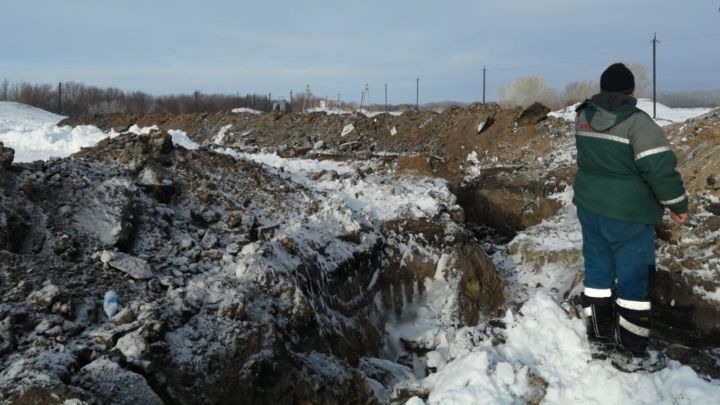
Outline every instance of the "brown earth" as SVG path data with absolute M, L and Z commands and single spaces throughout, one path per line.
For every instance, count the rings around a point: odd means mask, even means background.
M 393 155 L 401 155 L 417 161 L 406 168 L 432 174 L 447 179 L 453 187 L 461 183 L 468 154 L 475 150 L 480 160 L 497 165 L 527 165 L 538 157 L 547 155 L 553 150 L 554 142 L 568 126 L 567 122 L 546 116 L 547 110 L 537 106 L 531 111 L 525 113 L 519 108 L 504 109 L 494 104 L 474 104 L 464 108 L 452 107 L 440 113 L 408 111 L 399 116 L 381 114 L 371 117 L 356 113 L 345 115 L 329 115 L 324 113 L 286 114 L 276 112 L 258 115 L 247 113 L 185 114 L 117 114 L 71 117 L 61 122 L 60 125 L 94 125 L 104 130 L 124 131 L 136 124 L 141 127 L 156 125 L 162 130 L 179 129 L 185 131 L 190 138 L 200 143 L 216 143 L 216 137 L 224 126 L 230 125 L 223 140 L 217 144 L 250 149 L 266 149 L 280 152 L 287 156 L 304 156 L 321 157 L 327 154 L 337 157 L 366 157 L 376 152 Z M 491 119 L 493 123 L 479 134 L 478 126 Z M 343 137 L 343 129 L 350 124 L 355 128 Z M 515 122 L 521 118 L 522 125 Z

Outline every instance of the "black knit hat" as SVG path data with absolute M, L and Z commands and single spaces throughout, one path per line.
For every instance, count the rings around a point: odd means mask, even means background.
M 600 81 L 600 87 L 602 91 L 616 92 L 620 92 L 628 94 L 632 93 L 635 87 L 634 75 L 623 63 L 616 63 L 611 65 L 602 73 Z

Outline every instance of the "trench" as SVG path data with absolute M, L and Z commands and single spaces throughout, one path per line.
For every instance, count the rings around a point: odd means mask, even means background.
M 717 346 L 720 341 L 720 329 L 704 327 L 701 331 L 698 325 L 709 325 L 716 324 L 717 311 L 706 304 L 700 305 L 693 300 L 692 293 L 685 292 L 689 287 L 676 280 L 677 276 L 667 272 L 655 276 L 654 289 L 652 295 L 652 312 L 651 347 L 665 351 L 669 357 L 689 366 L 702 375 L 715 379 L 720 378 L 720 347 Z M 466 213 L 465 226 L 472 231 L 481 242 L 486 252 L 491 255 L 498 249 L 503 249 L 517 234 L 526 228 L 522 212 L 514 214 L 504 211 L 502 207 L 492 207 L 498 203 L 487 198 L 487 193 L 496 190 L 495 185 L 486 191 L 479 185 L 455 189 L 459 204 Z M 533 192 L 542 198 L 547 192 L 536 188 Z M 681 296 L 683 305 L 676 304 L 673 296 Z

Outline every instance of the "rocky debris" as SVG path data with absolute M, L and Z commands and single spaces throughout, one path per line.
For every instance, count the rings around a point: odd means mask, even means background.
M 45 309 L 49 309 L 53 302 L 61 295 L 60 289 L 56 285 L 52 284 L 48 284 L 41 289 L 33 292 L 29 294 L 26 300 L 29 304 L 35 305 L 41 308 Z
M 139 405 L 164 404 L 163 400 L 152 390 L 143 376 L 121 367 L 116 363 L 107 358 L 99 358 L 81 368 L 77 376 L 73 377 L 73 381 L 79 386 L 93 394 L 99 402 L 118 404 Z
M 6 316 L 0 323 L 0 355 L 12 352 L 15 348 L 17 343 L 15 335 L 13 331 L 13 320 L 10 316 Z
M 168 204 L 175 192 L 175 185 L 173 180 L 169 174 L 161 167 L 160 167 L 151 163 L 142 169 L 138 175 L 136 184 L 154 197 L 160 202 Z
M 495 121 L 495 117 L 491 115 L 488 116 L 480 118 L 480 120 L 477 126 L 477 133 L 478 135 L 482 133 L 488 129 Z
M 0 248 L 12 252 L 19 252 L 23 247 L 32 225 L 28 224 L 29 215 L 21 206 L 14 209 L 7 207 L 2 207 L 4 208 L 0 213 Z
M 14 157 L 14 153 L 15 153 L 14 149 L 3 146 L 5 145 L 0 141 L 0 170 L 6 170 L 10 168 L 12 164 Z
M 112 320 L 115 324 L 120 325 L 128 324 L 136 319 L 136 315 L 134 309 L 128 307 L 123 308 L 116 314 L 112 318 Z
M 68 158 L 20 165 L 8 184 L 8 196 L 0 199 L 4 212 L 24 210 L 29 230 L 21 248 L 0 251 L 4 265 L 0 271 L 2 358 L 1 399 L 18 398 L 22 392 L 69 392 L 61 398 L 106 402 L 112 397 L 184 403 L 249 402 L 346 403 L 360 399 L 364 404 L 377 402 L 367 376 L 356 367 L 362 356 L 377 355 L 383 343 L 387 309 L 394 305 L 386 254 L 399 257 L 401 246 L 390 248 L 389 242 L 401 240 L 382 232 L 380 223 L 368 216 L 360 226 L 333 234 L 318 233 L 318 215 L 334 215 L 316 203 L 327 197 L 259 165 L 206 150 L 174 149 L 163 132 L 146 135 L 120 135 Z M 432 237 L 438 248 L 453 251 L 460 245 L 435 240 L 455 223 L 448 216 L 459 208 L 449 206 L 439 217 L 428 219 L 438 230 Z M 480 306 L 465 305 L 464 310 L 447 314 L 447 321 L 458 325 L 473 317 L 469 312 L 494 311 L 498 302 L 480 300 Z M 376 174 L 365 168 L 341 175 L 327 170 L 327 181 L 360 181 Z M 103 294 L 113 290 L 121 300 L 121 311 L 108 320 L 103 309 Z M 469 290 L 494 295 L 492 282 L 473 276 L 466 281 Z M 480 270 L 458 268 L 447 272 L 447 283 L 461 283 L 463 272 Z M 173 194 L 160 198 L 158 187 L 172 184 Z M 418 241 L 425 239 L 409 226 L 403 235 Z M 470 244 L 459 227 L 450 233 Z M 67 354 L 57 366 L 51 361 L 60 351 Z M 30 193 L 19 192 L 29 180 L 35 184 Z M 108 384 L 99 384 L 101 373 L 111 373 Z M 80 222 L 80 212 L 94 221 Z M 468 266 L 483 265 L 475 259 Z
M 515 119 L 515 123 L 520 127 L 534 125 L 546 119 L 548 114 L 551 110 L 546 106 L 538 102 L 536 102 L 525 108 Z
M 120 252 L 103 251 L 100 256 L 100 261 L 112 268 L 121 271 L 134 279 L 143 280 L 152 278 L 154 275 L 150 266 L 145 260 Z
M 125 179 L 113 178 L 100 183 L 90 194 L 93 198 L 79 198 L 72 208 L 73 213 L 70 218 L 78 232 L 92 236 L 105 245 L 112 246 L 122 245 L 128 242 L 132 232 L 131 212 L 135 191 L 129 181 Z

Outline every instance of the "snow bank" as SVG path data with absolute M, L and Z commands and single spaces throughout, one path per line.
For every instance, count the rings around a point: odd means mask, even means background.
M 618 371 L 607 360 L 591 360 L 582 320 L 569 316 L 548 294 L 538 292 L 522 306 L 518 313 L 508 312 L 504 320 L 507 326 L 505 333 L 506 342 L 496 347 L 473 346 L 438 372 L 425 379 L 423 384 L 431 389 L 427 404 L 517 403 L 535 397 L 538 386 L 531 383 L 534 375 L 547 383 L 543 403 L 552 404 L 579 403 L 649 403 L 655 404 L 700 403 L 715 403 L 720 396 L 720 385 L 701 379 L 691 368 L 671 360 L 667 368 L 652 374 L 641 372 L 629 374 Z
M 64 157 L 76 152 L 83 147 L 88 147 L 109 136 L 94 126 L 80 126 L 73 128 L 67 126 L 59 127 L 55 125 L 65 117 L 26 105 L 13 102 L 0 102 L 0 140 L 5 146 L 15 149 L 15 162 L 27 162 L 37 160 L 45 160 L 51 157 Z
M 82 148 L 91 146 L 108 136 L 99 129 L 93 126 L 80 126 L 73 128 L 68 126 L 58 127 L 52 124 L 43 124 L 39 126 L 0 130 L 0 140 L 5 146 L 15 149 L 15 162 L 27 162 L 37 160 L 46 160 L 52 157 L 65 157 L 78 151 Z
M 671 108 L 657 102 L 656 107 L 656 117 L 655 121 L 661 126 L 668 125 L 673 123 L 682 122 L 695 117 L 703 115 L 713 110 L 715 108 Z M 577 103 L 563 109 L 549 113 L 550 116 L 571 121 L 575 121 L 575 108 L 581 103 Z M 653 103 L 651 99 L 639 98 L 636 106 L 651 116 L 653 115 Z
M 77 152 L 82 148 L 91 146 L 108 137 L 114 137 L 119 134 L 113 131 L 105 132 L 93 126 L 85 125 L 75 127 L 65 126 L 60 127 L 55 125 L 65 117 L 26 105 L 13 102 L 0 102 L 0 140 L 5 146 L 15 149 L 15 162 L 28 162 L 38 160 L 46 160 L 53 157 L 65 157 Z M 174 144 L 189 149 L 196 149 L 200 146 L 190 139 L 184 131 L 178 130 L 168 130 Z M 129 127 L 128 132 L 138 135 L 146 135 L 159 130 L 156 125 L 141 128 L 137 124 Z
M 0 101 L 0 132 L 10 129 L 28 127 L 33 127 L 44 124 L 55 124 L 66 117 L 59 115 L 37 108 L 27 105 L 15 102 Z

